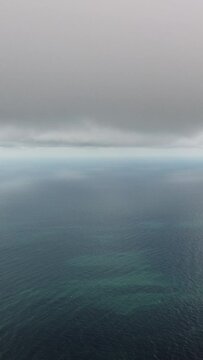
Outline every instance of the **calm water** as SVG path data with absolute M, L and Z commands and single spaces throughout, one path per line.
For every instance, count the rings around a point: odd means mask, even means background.
M 116 160 L 112 161 L 48 161 L 0 161 L 0 360 L 120 360 L 149 360 L 153 359 L 190 360 L 203 358 L 203 163 L 193 162 Z

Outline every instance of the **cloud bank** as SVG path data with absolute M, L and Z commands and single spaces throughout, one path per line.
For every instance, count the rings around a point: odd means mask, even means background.
M 203 70 L 202 63 L 203 53 L 202 24 L 203 3 L 199 0 L 154 0 L 102 0 L 29 0 L 3 0 L 1 4 L 0 21 L 1 68 L 0 97 L 0 146 L 13 146 L 20 144 L 31 146 L 87 146 L 203 147 Z

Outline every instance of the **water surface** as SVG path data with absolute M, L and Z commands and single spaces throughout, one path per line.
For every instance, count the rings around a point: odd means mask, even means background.
M 17 161 L 1 162 L 0 167 L 0 352 L 0 360 L 54 360 L 58 359 L 79 360 L 159 359 L 190 360 L 203 358 L 203 172 L 203 162 L 141 160 L 101 160 L 33 161 L 25 162 Z

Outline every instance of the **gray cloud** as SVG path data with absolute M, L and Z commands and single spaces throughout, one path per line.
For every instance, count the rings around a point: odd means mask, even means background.
M 0 144 L 7 145 L 19 143 L 37 145 L 61 145 L 148 146 L 202 146 L 203 130 L 203 71 L 202 62 L 203 54 L 202 23 L 203 3 L 199 0 L 157 0 L 153 1 L 147 0 L 57 0 L 3 0 L 1 4 L 0 21 L 0 43 L 1 47 L 0 58 Z

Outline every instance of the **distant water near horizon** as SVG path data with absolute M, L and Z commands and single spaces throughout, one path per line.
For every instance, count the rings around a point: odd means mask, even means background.
M 158 360 L 203 360 L 203 161 L 169 160 L 137 160 L 133 159 L 113 160 L 12 160 L 4 161 L 0 159 L 0 360 Z

